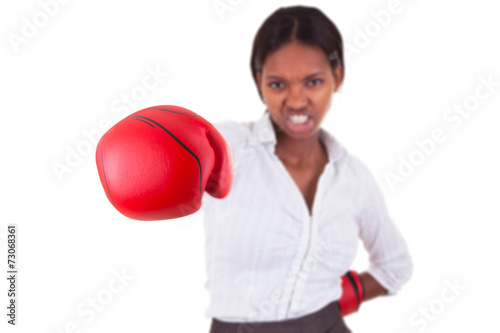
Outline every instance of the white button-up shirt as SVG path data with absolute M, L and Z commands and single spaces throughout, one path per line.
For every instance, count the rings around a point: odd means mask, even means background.
M 203 201 L 207 273 L 206 287 L 209 292 L 209 306 L 205 316 L 229 322 L 274 321 L 293 318 L 309 314 L 340 298 L 341 294 L 340 277 L 349 269 L 355 258 L 359 237 L 368 251 L 371 265 L 367 271 L 393 295 L 411 276 L 412 264 L 406 244 L 390 217 L 378 186 L 366 166 L 356 157 L 352 155 L 326 130 L 320 128 L 320 137 L 327 150 L 329 160 L 319 178 L 311 215 L 303 196 L 293 179 L 274 152 L 277 140 L 269 114 L 265 113 L 258 121 L 245 123 L 227 122 L 215 124 L 229 145 L 234 163 L 234 183 L 227 197 L 218 200 L 205 194 Z

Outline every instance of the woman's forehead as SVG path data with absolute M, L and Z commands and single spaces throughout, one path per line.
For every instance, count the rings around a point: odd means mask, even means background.
M 263 71 L 267 75 L 283 75 L 286 73 L 305 76 L 310 75 L 316 72 L 325 72 L 329 70 L 329 61 L 322 49 L 316 46 L 309 46 L 297 43 L 292 43 L 284 46 L 269 55 L 264 62 Z

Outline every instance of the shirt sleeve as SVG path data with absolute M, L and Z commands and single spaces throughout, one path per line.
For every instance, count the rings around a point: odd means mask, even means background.
M 363 166 L 364 171 L 363 188 L 361 199 L 361 206 L 359 218 L 360 228 L 360 236 L 365 248 L 369 254 L 370 265 L 368 272 L 384 287 L 388 290 L 389 294 L 394 294 L 408 281 L 412 274 L 413 268 L 413 264 L 406 243 L 391 217 L 389 216 L 385 201 L 379 187 L 371 174 L 366 167 Z

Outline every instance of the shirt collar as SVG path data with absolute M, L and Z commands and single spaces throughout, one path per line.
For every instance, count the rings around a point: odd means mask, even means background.
M 269 112 L 265 112 L 258 121 L 255 122 L 252 131 L 249 144 L 254 145 L 260 144 L 267 145 L 270 152 L 274 154 L 274 149 L 277 142 L 276 134 L 270 117 Z M 329 159 L 329 162 L 334 162 L 344 157 L 347 152 L 334 136 L 324 129 L 320 127 L 320 138 L 326 147 Z

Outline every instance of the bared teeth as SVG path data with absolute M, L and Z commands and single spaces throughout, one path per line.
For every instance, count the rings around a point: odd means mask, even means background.
M 308 118 L 308 116 L 306 115 L 292 115 L 294 116 L 290 116 L 290 120 L 294 123 L 297 124 L 301 124 L 306 122 Z

